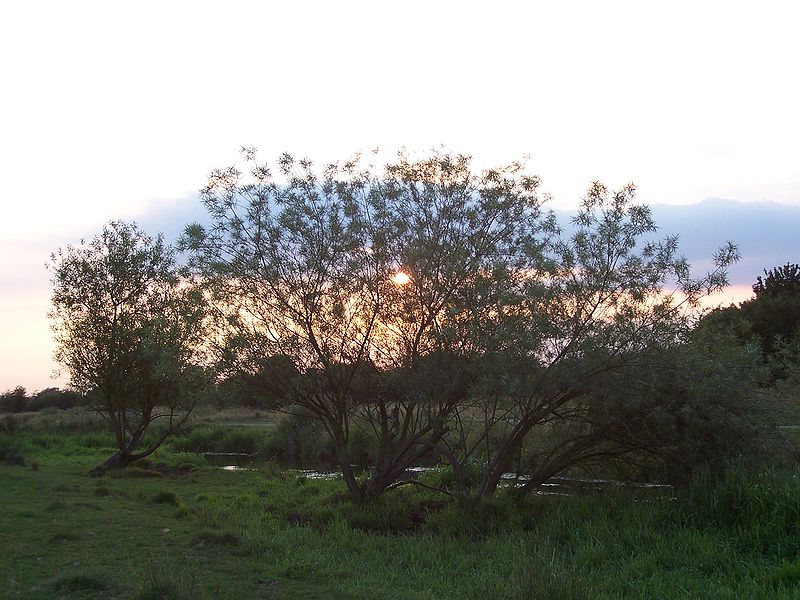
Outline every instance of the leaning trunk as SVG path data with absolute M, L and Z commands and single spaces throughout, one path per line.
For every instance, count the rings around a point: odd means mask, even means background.
M 116 468 L 123 468 L 143 457 L 149 454 L 150 452 L 134 456 L 133 452 L 139 445 L 143 438 L 147 429 L 147 424 L 140 426 L 134 433 L 130 440 L 128 441 L 111 456 L 102 463 L 89 471 L 90 476 L 103 476 L 109 469 Z
M 120 449 L 103 462 L 90 470 L 89 475 L 96 477 L 102 476 L 109 470 L 115 468 L 123 468 L 130 464 L 136 460 L 127 449 Z

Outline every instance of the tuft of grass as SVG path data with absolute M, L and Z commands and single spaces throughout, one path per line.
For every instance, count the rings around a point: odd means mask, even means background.
M 155 495 L 151 497 L 151 502 L 158 504 L 168 504 L 174 506 L 178 506 L 178 497 L 174 493 L 167 491 L 158 491 Z
M 488 536 L 512 530 L 521 531 L 531 530 L 543 508 L 542 503 L 523 498 L 516 498 L 508 494 L 499 493 L 493 498 L 458 498 L 455 502 L 444 504 L 441 510 L 432 510 L 424 525 L 426 531 L 458 538 L 484 539 Z
M 71 541 L 76 541 L 80 539 L 78 535 L 72 532 L 62 531 L 63 532 L 58 532 L 52 535 L 49 540 L 52 543 L 65 543 Z
M 169 565 L 163 563 L 149 562 L 145 570 L 144 581 L 142 586 L 133 597 L 133 600 L 203 600 L 204 593 L 195 576 L 180 569 L 176 570 Z
M 226 530 L 201 529 L 192 539 L 192 545 L 195 547 L 200 547 L 208 545 L 218 545 L 237 546 L 241 544 L 242 540 L 240 535 L 234 531 Z
M 505 600 L 589 600 L 593 596 L 574 569 L 562 564 L 553 557 L 549 560 L 540 556 L 534 556 L 516 568 L 509 578 L 504 596 Z
M 57 592 L 61 594 L 86 593 L 93 593 L 92 596 L 100 598 L 105 596 L 106 593 L 112 591 L 114 586 L 102 576 L 86 574 L 61 575 L 54 580 L 51 587 Z
M 782 563 L 769 574 L 766 579 L 774 588 L 787 588 L 796 589 L 800 581 L 800 558 L 794 560 Z
M 138 478 L 158 478 L 163 477 L 163 474 L 153 469 L 151 463 L 143 461 L 138 461 L 135 463 L 123 468 L 118 468 L 110 469 L 107 473 L 109 477 L 122 479 L 127 478 L 135 479 Z
M 176 471 L 191 471 L 206 466 L 206 461 L 204 456 L 189 452 L 179 451 L 175 451 L 170 444 L 166 444 L 159 449 L 157 458 L 154 461 L 155 466 L 161 469 Z

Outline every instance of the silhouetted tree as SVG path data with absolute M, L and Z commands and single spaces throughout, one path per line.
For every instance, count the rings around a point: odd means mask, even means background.
M 360 501 L 376 498 L 422 457 L 443 456 L 462 476 L 475 461 L 485 465 L 475 494 L 492 495 L 510 467 L 526 468 L 531 481 L 539 481 L 585 461 L 629 449 L 609 448 L 610 431 L 594 418 L 593 391 L 603 373 L 617 371 L 649 350 L 677 344 L 690 328 L 692 310 L 700 297 L 725 285 L 726 268 L 738 255 L 731 244 L 715 255 L 715 270 L 703 277 L 691 278 L 687 262 L 677 254 L 677 237 L 652 241 L 656 228 L 647 208 L 634 204 L 632 185 L 612 195 L 600 183 L 592 186 L 570 230 L 563 234 L 537 194 L 539 181 L 520 164 L 474 173 L 468 157 L 439 154 L 416 162 L 402 155 L 381 171 L 363 167 L 358 160 L 316 171 L 311 163 L 284 156 L 278 163 L 279 182 L 268 166 L 256 163 L 254 151 L 245 152 L 251 170 L 247 175 L 233 168 L 214 172 L 203 196 L 213 222 L 210 227 L 189 226 L 184 239 L 194 268 L 206 284 L 216 309 L 220 355 L 229 367 L 255 377 L 267 356 L 287 356 L 300 376 L 277 378 L 291 399 L 320 421 L 332 440 L 352 499 Z M 356 479 L 347 443 L 357 428 L 368 432 L 375 446 L 369 478 Z
M 403 156 L 379 174 L 354 161 L 315 172 L 311 163 L 283 156 L 277 166 L 282 182 L 275 182 L 269 166 L 257 164 L 253 152 L 247 152 L 250 174 L 231 169 L 214 172 L 202 196 L 213 220 L 212 227 L 189 226 L 185 238 L 193 265 L 206 281 L 220 318 L 218 322 L 228 343 L 220 354 L 228 365 L 254 378 L 263 370 L 265 356 L 286 356 L 301 376 L 277 378 L 289 397 L 321 422 L 333 441 L 348 489 L 355 501 L 376 497 L 410 466 L 433 451 L 447 429 L 452 410 L 465 400 L 468 385 L 444 386 L 437 384 L 401 386 L 387 380 L 400 372 L 409 382 L 442 356 L 467 356 L 482 351 L 481 331 L 502 292 L 534 242 L 534 231 L 553 224 L 539 217 L 538 180 L 526 174 L 520 165 L 473 174 L 468 157 L 441 155 L 415 162 Z M 367 480 L 356 480 L 348 447 L 355 426 L 367 429 L 374 438 L 373 475 Z
M 18 386 L 12 390 L 8 390 L 1 395 L 0 396 L 0 411 L 5 412 L 12 412 L 16 413 L 23 412 L 27 409 L 29 399 L 25 388 L 21 386 Z
M 785 266 L 775 268 L 768 271 L 764 269 L 765 277 L 758 276 L 756 284 L 753 285 L 753 290 L 757 297 L 772 296 L 778 296 L 787 294 L 794 295 L 800 294 L 800 265 L 787 263 Z

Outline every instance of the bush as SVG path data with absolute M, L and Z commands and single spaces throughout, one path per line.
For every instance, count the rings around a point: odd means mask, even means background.
M 237 546 L 241 544 L 241 537 L 238 533 L 228 530 L 219 530 L 203 529 L 196 534 L 192 540 L 193 546 L 198 547 L 209 545 L 218 545 Z
M 64 575 L 57 578 L 53 583 L 54 590 L 60 593 L 59 596 L 64 593 L 89 593 L 94 597 L 108 597 L 104 595 L 113 589 L 112 584 L 107 581 L 105 577 L 85 574 L 77 574 L 75 575 Z
M 267 441 L 267 452 L 270 457 L 282 463 L 297 466 L 332 466 L 337 463 L 332 443 L 329 442 L 321 424 L 306 412 L 299 410 L 282 418 L 271 432 Z
M 74 391 L 66 390 L 62 390 L 58 388 L 46 388 L 32 396 L 28 401 L 27 406 L 27 410 L 32 411 L 37 411 L 49 408 L 54 409 L 65 410 L 73 408 L 82 404 L 83 398 L 80 394 Z
M 596 421 L 599 427 L 612 428 L 614 448 L 632 449 L 626 456 L 642 467 L 633 476 L 677 483 L 686 482 L 697 470 L 719 473 L 732 466 L 757 465 L 766 458 L 771 458 L 780 441 L 775 433 L 760 387 L 765 371 L 757 347 L 739 345 L 731 335 L 703 328 L 688 342 L 668 350 L 653 352 L 624 370 L 599 380 L 594 396 Z
M 19 420 L 15 415 L 11 414 L 7 414 L 0 417 L 0 432 L 12 433 L 18 429 L 19 425 Z
M 27 393 L 24 387 L 19 386 L 12 390 L 8 390 L 0 396 L 0 412 L 10 412 L 17 413 L 26 411 L 27 409 L 28 398 Z
M 266 444 L 264 431 L 257 428 L 235 427 L 219 425 L 197 427 L 182 435 L 175 436 L 171 443 L 173 449 L 178 451 L 202 453 L 207 452 L 254 454 L 262 452 Z
M 151 502 L 158 504 L 168 504 L 174 506 L 178 506 L 179 501 L 177 496 L 173 493 L 168 491 L 160 491 L 151 498 Z
M 295 411 L 282 418 L 267 438 L 265 452 L 271 458 L 279 462 L 300 467 L 333 467 L 339 464 L 335 449 L 321 422 L 302 409 L 295 409 Z M 374 442 L 365 431 L 352 427 L 348 446 L 348 453 L 354 463 L 360 466 L 372 465 L 374 453 Z

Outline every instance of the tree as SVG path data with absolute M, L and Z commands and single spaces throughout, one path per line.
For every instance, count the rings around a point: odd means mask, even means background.
M 784 266 L 764 271 L 764 277 L 758 276 L 753 287 L 755 297 L 739 304 L 715 310 L 704 317 L 702 325 L 706 328 L 732 331 L 742 343 L 755 339 L 758 343 L 774 377 L 784 379 L 800 365 L 800 266 L 788 263 Z
M 614 391 L 603 386 L 614 379 L 609 375 L 628 372 L 656 349 L 664 351 L 678 346 L 690 331 L 699 298 L 726 285 L 726 267 L 738 257 L 735 246 L 728 244 L 714 256 L 715 270 L 699 278 L 691 277 L 688 262 L 678 254 L 677 236 L 655 237 L 657 229 L 647 207 L 634 204 L 633 185 L 612 194 L 598 182 L 592 185 L 571 225 L 527 257 L 530 262 L 517 276 L 516 285 L 505 294 L 503 306 L 496 319 L 494 350 L 484 357 L 485 368 L 480 393 L 472 396 L 477 401 L 464 412 L 474 418 L 458 420 L 463 429 L 448 452 L 456 472 L 466 472 L 470 461 L 485 465 L 473 493 L 479 497 L 493 494 L 507 472 L 517 472 L 527 481 L 523 489 L 533 489 L 552 477 L 571 469 L 621 461 L 647 448 L 648 439 L 622 436 L 625 423 L 607 417 L 607 403 L 598 391 Z
M 218 354 L 229 368 L 255 378 L 276 355 L 290 359 L 299 376 L 278 378 L 287 396 L 319 420 L 331 437 L 351 498 L 360 501 L 377 497 L 411 465 L 433 452 L 446 432 L 453 409 L 466 400 L 471 375 L 467 367 L 482 348 L 481 330 L 534 231 L 550 223 L 539 218 L 538 180 L 526 174 L 519 164 L 478 174 L 471 172 L 468 156 L 439 155 L 415 162 L 404 156 L 381 173 L 363 166 L 356 160 L 315 173 L 312 163 L 283 156 L 277 165 L 282 182 L 276 182 L 269 167 L 256 162 L 253 151 L 245 152 L 251 171 L 245 174 L 233 168 L 214 172 L 202 196 L 214 223 L 209 229 L 196 224 L 187 228 L 184 244 L 191 252 L 191 263 L 206 282 L 218 313 L 222 344 Z M 368 432 L 374 444 L 373 469 L 368 480 L 356 480 L 348 444 L 356 427 Z
M 0 396 L 0 411 L 5 412 L 12 412 L 17 413 L 26 411 L 28 406 L 29 398 L 26 390 L 23 386 L 18 386 L 12 390 L 8 390 L 1 395 Z
M 178 275 L 174 250 L 164 244 L 161 236 L 154 239 L 141 232 L 136 225 L 113 220 L 91 241 L 60 249 L 52 255 L 50 265 L 53 286 L 51 318 L 57 347 L 55 357 L 68 373 L 72 388 L 86 395 L 88 405 L 105 418 L 114 434 L 118 451 L 99 467 L 99 472 L 110 466 L 124 466 L 149 455 L 184 422 L 196 402 L 197 393 L 205 381 L 201 368 L 204 310 L 202 296 L 196 287 Z M 162 427 L 150 439 L 145 436 L 157 421 Z
M 656 347 L 630 361 L 621 369 L 604 373 L 591 391 L 593 405 L 597 407 L 592 417 L 597 427 L 605 428 L 611 436 L 605 447 L 623 450 L 616 463 L 622 475 L 685 484 L 696 471 L 718 472 L 734 463 L 739 467 L 761 461 L 775 448 L 775 436 L 769 420 L 774 419 L 761 387 L 764 370 L 763 360 L 756 346 L 740 344 L 730 332 L 695 328 L 682 343 L 662 348 Z
M 592 390 L 605 373 L 620 370 L 651 348 L 677 344 L 688 329 L 698 298 L 725 285 L 725 269 L 737 256 L 733 245 L 718 252 L 716 270 L 699 279 L 690 277 L 688 263 L 677 254 L 677 237 L 652 240 L 656 228 L 646 207 L 634 205 L 632 185 L 613 195 L 595 183 L 571 227 L 563 233 L 537 193 L 540 182 L 519 163 L 474 173 L 469 157 L 438 153 L 417 161 L 403 155 L 382 170 L 362 166 L 359 159 L 315 172 L 312 163 L 283 156 L 278 163 L 279 180 L 247 150 L 248 174 L 233 168 L 214 172 L 202 195 L 213 224 L 188 226 L 183 242 L 191 254 L 190 264 L 205 281 L 218 318 L 218 354 L 228 368 L 255 377 L 271 357 L 287 357 L 293 364 L 292 376 L 275 378 L 290 398 L 320 421 L 332 440 L 351 497 L 359 502 L 378 497 L 418 460 L 440 457 L 451 463 L 463 494 L 470 463 L 484 464 L 476 495 L 492 495 L 508 469 L 525 470 L 532 485 L 578 464 L 631 451 L 612 444 L 614 429 L 598 417 Z M 356 428 L 368 432 L 374 445 L 369 477 L 356 479 L 348 443 Z
M 787 263 L 785 266 L 775 268 L 768 271 L 764 269 L 765 279 L 758 275 L 756 284 L 753 285 L 753 290 L 757 297 L 772 296 L 778 296 L 786 294 L 795 295 L 800 294 L 800 265 Z

